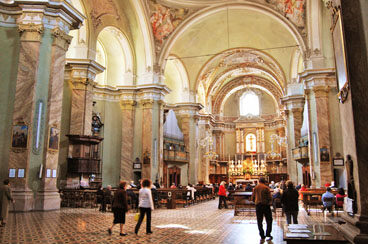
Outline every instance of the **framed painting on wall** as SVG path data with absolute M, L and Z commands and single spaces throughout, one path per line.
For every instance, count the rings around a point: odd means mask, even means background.
M 58 151 L 59 147 L 59 143 L 60 131 L 57 127 L 50 127 L 49 134 L 48 145 L 48 149 L 54 151 Z
M 24 124 L 16 124 L 18 125 L 13 125 L 12 130 L 12 132 L 11 137 L 12 135 L 11 144 L 12 148 L 26 149 L 27 148 L 28 138 L 28 126 Z
M 348 72 L 346 54 L 345 37 L 344 39 L 343 24 L 340 10 L 336 12 L 334 18 L 334 22 L 332 28 L 332 35 L 333 43 L 335 58 L 336 73 L 337 83 L 337 87 L 340 93 L 338 94 L 340 102 L 343 103 L 347 99 L 349 86 L 348 77 Z

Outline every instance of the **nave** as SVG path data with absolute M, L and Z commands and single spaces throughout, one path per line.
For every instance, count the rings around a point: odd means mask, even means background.
M 124 237 L 119 236 L 119 227 L 114 227 L 112 236 L 108 236 L 107 229 L 112 224 L 113 216 L 112 212 L 102 213 L 96 209 L 78 208 L 62 208 L 56 211 L 46 212 L 36 212 L 10 213 L 7 227 L 0 229 L 0 243 L 120 243 L 151 243 L 170 244 L 174 243 L 189 244 L 199 243 L 203 244 L 226 243 L 230 244 L 245 243 L 260 243 L 256 221 L 255 212 L 248 212 L 238 216 L 234 216 L 234 209 L 217 210 L 218 198 L 189 207 L 171 210 L 167 209 L 157 209 L 153 211 L 152 220 L 152 235 L 145 235 L 145 224 L 144 222 L 137 237 L 134 233 L 134 227 L 136 223 L 134 219 L 135 212 L 131 211 L 127 214 L 127 221 L 124 229 L 129 235 Z M 300 224 L 313 224 L 324 223 L 338 226 L 339 217 L 324 216 L 320 211 L 312 212 L 309 217 L 301 206 L 299 213 L 298 220 Z M 281 216 L 279 209 L 273 216 L 273 228 L 272 232 L 273 240 L 264 243 L 284 244 L 282 227 L 285 223 L 285 217 Z

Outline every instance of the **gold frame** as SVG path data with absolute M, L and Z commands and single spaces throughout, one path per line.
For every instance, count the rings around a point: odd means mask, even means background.
M 334 50 L 335 60 L 336 74 L 338 94 L 339 102 L 344 103 L 348 96 L 349 86 L 349 82 L 348 69 L 346 57 L 346 50 L 344 34 L 343 29 L 343 25 L 341 13 L 341 10 L 338 10 L 335 14 L 333 24 L 331 29 L 332 33 L 332 38 Z
M 12 125 L 11 136 L 11 148 L 14 150 L 26 150 L 28 148 L 29 140 L 29 126 L 27 124 L 23 123 L 16 123 L 18 124 L 14 124 Z M 13 146 L 14 133 L 14 129 L 15 127 L 19 127 L 20 126 L 26 126 L 26 132 L 27 130 L 26 139 L 26 143 L 25 147 L 23 147 Z
M 48 135 L 47 145 L 47 149 L 51 151 L 55 151 L 55 152 L 59 151 L 60 137 L 60 130 L 57 126 L 53 125 L 51 126 L 49 126 Z M 54 129 L 58 131 L 57 139 L 58 138 L 57 144 L 57 148 L 54 148 L 50 147 L 50 142 L 52 129 Z

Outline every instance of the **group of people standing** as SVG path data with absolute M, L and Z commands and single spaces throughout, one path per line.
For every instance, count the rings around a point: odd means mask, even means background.
M 141 184 L 142 188 L 139 191 L 139 216 L 138 221 L 135 227 L 135 234 L 137 235 L 144 218 L 146 215 L 146 234 L 152 234 L 151 225 L 151 211 L 154 210 L 154 207 L 151 190 L 152 182 L 148 179 L 144 179 Z M 109 229 L 108 227 L 108 232 L 111 236 L 113 227 L 117 224 L 120 224 L 120 236 L 125 236 L 128 234 L 123 232 L 123 226 L 126 220 L 126 214 L 128 211 L 127 188 L 127 184 L 125 181 L 121 181 L 118 189 L 115 193 L 113 197 L 112 204 L 112 209 L 114 216 L 113 224 Z
M 271 236 L 272 228 L 272 223 L 273 219 L 272 216 L 271 207 L 273 200 L 270 188 L 266 184 L 265 178 L 261 177 L 259 180 L 259 184 L 253 189 L 252 199 L 256 206 L 256 210 L 257 222 L 260 236 L 262 240 L 268 238 L 268 240 L 272 240 L 274 238 Z M 290 180 L 285 183 L 286 187 L 283 191 L 281 198 L 281 202 L 286 218 L 287 224 L 291 224 L 291 217 L 294 224 L 298 224 L 298 220 L 299 204 L 298 205 L 299 194 L 294 185 Z M 264 232 L 262 223 L 264 216 L 267 224 L 266 235 Z
M 256 210 L 257 223 L 259 231 L 259 234 L 262 240 L 266 239 L 271 240 L 274 238 L 271 236 L 272 228 L 272 220 L 273 222 L 271 207 L 273 203 L 273 198 L 270 187 L 267 185 L 264 177 L 260 177 L 259 182 L 253 189 L 248 184 L 248 189 L 245 191 L 253 191 L 251 199 L 255 204 Z M 297 220 L 299 208 L 298 204 L 299 194 L 295 188 L 293 182 L 289 180 L 285 183 L 285 187 L 282 195 L 279 189 L 274 189 L 275 194 L 279 194 L 284 212 L 286 216 L 287 225 L 292 223 L 297 224 L 299 220 Z M 226 197 L 228 196 L 224 180 L 220 185 L 218 193 L 219 197 L 219 201 L 218 208 L 221 209 L 223 204 L 225 208 L 227 208 Z M 267 225 L 265 234 L 263 226 L 263 220 L 265 217 Z M 229 183 L 228 190 L 234 189 Z

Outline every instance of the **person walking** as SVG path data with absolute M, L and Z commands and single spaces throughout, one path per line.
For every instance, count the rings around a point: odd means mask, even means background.
M 142 182 L 142 189 L 139 190 L 139 209 L 140 213 L 138 221 L 135 228 L 135 234 L 138 235 L 138 232 L 145 215 L 146 215 L 146 234 L 151 234 L 153 233 L 151 229 L 151 211 L 154 210 L 154 206 L 152 197 L 151 188 L 151 181 L 148 179 L 144 179 Z
M 113 197 L 112 204 L 112 209 L 114 216 L 114 218 L 112 226 L 108 229 L 108 232 L 111 236 L 112 232 L 112 228 L 117 224 L 120 224 L 120 236 L 126 236 L 127 234 L 123 232 L 123 226 L 125 223 L 126 218 L 126 214 L 128 211 L 127 195 L 126 190 L 127 183 L 125 181 L 121 181 L 119 185 L 119 188 L 115 193 Z
M 12 196 L 10 187 L 10 183 L 9 179 L 5 179 L 3 182 L 3 186 L 0 187 L 0 218 L 1 224 L 0 222 L 0 227 L 4 227 L 6 225 L 8 214 L 8 210 L 10 202 L 14 203 L 15 202 Z
M 298 220 L 297 220 L 299 208 L 298 203 L 299 194 L 297 190 L 296 190 L 292 181 L 288 180 L 286 183 L 286 187 L 287 187 L 284 191 L 281 197 L 281 201 L 285 215 L 286 215 L 287 224 L 291 224 L 291 215 L 293 218 L 293 224 L 298 224 Z
M 266 239 L 271 240 L 274 238 L 271 236 L 272 228 L 272 215 L 270 206 L 272 203 L 272 197 L 271 195 L 270 188 L 265 184 L 266 182 L 264 177 L 260 177 L 259 182 L 259 183 L 253 190 L 252 197 L 252 201 L 255 203 L 256 207 L 257 224 L 258 224 L 259 233 L 261 237 L 262 241 Z M 265 217 L 267 225 L 266 234 L 267 235 L 264 234 L 263 225 L 263 217 Z
M 219 198 L 218 209 L 219 209 L 223 208 L 221 206 L 222 201 L 224 203 L 224 207 L 227 209 L 228 207 L 226 201 L 226 196 L 227 198 L 226 193 L 225 183 L 223 180 L 220 184 L 219 190 L 218 193 Z

